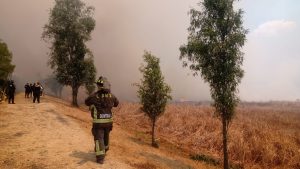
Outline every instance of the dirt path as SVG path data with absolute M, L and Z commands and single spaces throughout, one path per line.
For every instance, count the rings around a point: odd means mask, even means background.
M 195 162 L 172 153 L 153 148 L 123 129 L 116 123 L 111 134 L 111 147 L 105 160 L 105 164 L 101 165 L 95 163 L 95 156 L 93 151 L 94 145 L 92 136 L 90 132 L 90 117 L 88 113 L 79 109 L 68 106 L 68 104 L 60 100 L 48 96 L 41 98 L 41 103 L 32 103 L 32 100 L 23 98 L 23 93 L 16 96 L 16 104 L 10 104 L 4 103 L 0 104 L 0 168 L 6 169 L 17 168 L 29 168 L 34 169 L 47 168 L 51 169 L 66 168 L 88 168 L 119 169 L 142 168 L 148 169 L 165 168 L 179 169 L 192 168 L 213 168 L 203 164 Z

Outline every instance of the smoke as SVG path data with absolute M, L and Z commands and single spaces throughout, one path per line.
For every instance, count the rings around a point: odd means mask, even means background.
M 92 40 L 87 44 L 93 53 L 98 76 L 102 75 L 108 78 L 112 85 L 112 90 L 121 100 L 136 101 L 136 89 L 132 84 L 138 82 L 141 77 L 141 73 L 137 70 L 142 62 L 142 56 L 145 50 L 151 51 L 155 55 L 161 59 L 161 67 L 167 83 L 171 85 L 174 99 L 193 100 L 209 99 L 209 95 L 207 87 L 193 89 L 195 84 L 200 86 L 204 86 L 202 81 L 199 77 L 195 78 L 187 75 L 189 71 L 181 68 L 181 63 L 178 59 L 179 53 L 178 47 L 186 41 L 189 18 L 187 13 L 191 6 L 196 4 L 195 0 L 176 2 L 171 0 L 161 1 L 156 0 L 152 1 L 128 0 L 122 1 L 103 1 L 87 0 L 86 3 L 95 7 L 95 12 L 94 17 L 96 21 L 96 27 L 92 34 Z M 26 1 L 8 0 L 2 0 L 0 10 L 0 36 L 8 45 L 13 53 L 13 62 L 17 65 L 15 71 L 14 76 L 18 84 L 17 88 L 23 90 L 23 85 L 27 82 L 32 82 L 39 81 L 46 78 L 52 72 L 47 65 L 48 56 L 47 55 L 49 45 L 40 39 L 43 30 L 43 26 L 48 22 L 50 8 L 55 4 L 52 0 L 35 1 L 31 0 Z M 195 92 L 200 94 L 192 96 Z
M 93 34 L 93 39 L 89 44 L 95 55 L 95 62 L 99 74 L 106 76 L 111 82 L 113 91 L 126 100 L 136 101 L 136 88 L 132 86 L 132 83 L 139 82 L 141 75 L 138 69 L 142 61 L 142 56 L 145 50 L 151 51 L 155 55 L 160 58 L 162 71 L 165 77 L 166 82 L 170 84 L 173 90 L 173 97 L 176 99 L 191 99 L 196 100 L 209 98 L 209 93 L 201 89 L 192 89 L 195 84 L 199 84 L 199 86 L 204 86 L 200 78 L 196 79 L 192 77 L 187 77 L 188 70 L 182 69 L 181 63 L 178 59 L 179 53 L 178 47 L 186 41 L 187 33 L 187 29 L 189 22 L 188 11 L 192 5 L 196 4 L 196 0 L 184 1 L 179 1 L 175 2 L 171 0 L 159 1 L 160 0 L 148 1 L 133 0 L 117 1 L 95 1 L 89 0 L 88 3 L 96 7 L 95 15 L 96 21 L 96 28 Z M 197 96 L 191 96 L 197 91 Z M 192 90 L 185 90 L 188 88 Z
M 190 100 L 197 101 L 210 99 L 209 89 L 207 84 L 204 83 L 200 76 L 194 78 L 188 68 L 182 68 L 182 64 L 179 60 L 179 47 L 186 42 L 188 33 L 189 19 L 188 13 L 189 9 L 196 6 L 199 0 L 183 0 L 179 1 L 169 0 L 147 0 L 122 0 L 118 1 L 96 0 L 85 0 L 86 4 L 95 7 L 94 17 L 96 21 L 96 27 L 92 34 L 92 40 L 88 42 L 88 46 L 93 53 L 98 76 L 102 75 L 108 78 L 112 86 L 112 91 L 120 100 L 131 101 L 137 101 L 136 92 L 136 88 L 132 84 L 138 82 L 141 77 L 141 74 L 138 69 L 142 61 L 142 56 L 145 50 L 149 51 L 156 56 L 160 58 L 162 72 L 165 77 L 165 81 L 172 87 L 173 100 Z M 17 65 L 14 74 L 18 89 L 23 90 L 24 83 L 39 81 L 46 78 L 51 74 L 52 70 L 47 66 L 49 47 L 41 38 L 43 27 L 48 21 L 49 15 L 49 10 L 54 6 L 54 0 L 28 0 L 24 1 L 16 0 L 1 0 L 0 11 L 0 38 L 7 43 L 13 54 L 13 63 Z M 295 80 L 299 72 L 297 67 L 293 66 L 293 70 L 290 71 L 288 63 L 295 65 L 299 65 L 299 60 L 292 60 L 281 64 L 280 70 L 294 72 L 288 76 L 281 75 L 279 79 L 272 75 L 270 71 L 275 69 L 279 62 L 274 62 L 269 57 L 273 55 L 272 50 L 272 46 L 262 46 L 268 44 L 261 42 L 260 53 L 257 53 L 256 42 L 262 40 L 255 37 L 251 37 L 245 48 L 245 58 L 244 67 L 246 73 L 241 86 L 241 98 L 244 100 L 264 100 L 273 99 L 282 100 L 299 98 L 299 87 L 295 87 L 296 82 L 299 86 L 299 80 Z M 270 62 L 266 62 L 257 69 L 257 63 L 260 63 L 260 59 L 270 59 Z M 245 8 L 245 17 L 246 23 L 252 13 Z M 282 47 L 282 51 L 277 53 L 284 54 L 285 51 L 293 51 L 296 52 L 295 48 L 291 50 Z M 270 77 L 268 83 L 277 85 L 265 85 L 264 77 Z M 290 46 L 299 46 L 299 41 L 293 40 L 295 44 Z M 282 88 L 288 88 L 292 86 L 292 90 L 279 90 Z M 263 58 L 259 55 L 269 50 L 269 53 L 263 55 Z M 281 91 L 277 95 L 272 91 Z M 248 4 L 253 2 L 245 0 Z M 278 42 L 282 39 L 274 39 Z M 287 83 L 276 83 L 282 81 Z M 250 27 L 258 27 L 259 25 L 252 26 Z M 283 72 L 278 70 L 276 73 Z M 299 28 L 295 29 L 296 33 Z M 294 52 L 293 56 L 297 56 Z M 269 12 L 264 11 L 264 14 Z

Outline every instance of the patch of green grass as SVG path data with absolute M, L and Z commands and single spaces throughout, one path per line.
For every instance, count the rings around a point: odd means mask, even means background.
M 220 165 L 220 162 L 212 157 L 202 154 L 195 154 L 197 155 L 192 155 L 189 157 L 193 160 L 200 161 L 202 161 L 211 165 L 215 166 Z
M 219 166 L 221 163 L 220 161 L 214 158 L 207 155 L 201 154 L 195 154 L 197 155 L 192 155 L 189 157 L 193 160 L 200 161 L 202 161 L 208 164 L 215 166 Z M 241 165 L 234 164 L 230 164 L 230 167 L 228 168 L 233 169 L 243 169 L 245 168 Z

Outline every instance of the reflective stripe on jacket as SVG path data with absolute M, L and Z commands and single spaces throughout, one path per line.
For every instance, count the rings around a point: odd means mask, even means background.
M 92 110 L 93 118 L 93 123 L 112 123 L 113 121 L 112 117 L 110 114 L 110 118 L 98 118 L 98 114 L 97 109 L 95 105 L 91 105 L 90 108 L 91 112 Z M 101 113 L 99 116 L 101 117 Z

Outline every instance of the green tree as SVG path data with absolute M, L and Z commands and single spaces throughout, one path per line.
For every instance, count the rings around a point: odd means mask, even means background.
M 15 65 L 11 64 L 13 55 L 12 54 L 9 50 L 6 43 L 4 42 L 0 39 L 0 92 L 5 90 L 6 83 L 8 79 L 14 71 Z
M 72 103 L 74 106 L 78 106 L 77 99 L 78 90 L 80 86 L 84 85 L 88 86 L 94 82 L 96 71 L 93 61 L 93 57 L 92 53 L 85 44 L 85 43 L 92 38 L 90 36 L 95 27 L 95 21 L 92 17 L 94 9 L 93 7 L 87 6 L 79 0 L 55 0 L 55 5 L 50 12 L 49 22 L 44 27 L 44 31 L 42 37 L 45 41 L 50 42 L 51 46 L 49 55 L 50 55 L 49 63 L 54 72 L 56 79 L 63 85 L 71 86 L 72 90 Z
M 159 64 L 159 58 L 157 58 L 150 53 L 146 51 L 143 56 L 144 60 L 147 64 L 146 66 L 142 65 L 139 69 L 143 76 L 141 80 L 141 84 L 137 84 L 138 88 L 138 96 L 142 105 L 141 109 L 150 119 L 152 123 L 152 146 L 157 147 L 159 146 L 155 141 L 155 124 L 158 118 L 164 113 L 167 101 L 172 99 L 170 95 L 172 89 L 164 82 L 164 78 L 161 72 Z
M 86 61 L 87 67 L 86 65 L 87 69 L 87 77 L 86 77 L 87 79 L 85 83 L 86 92 L 88 95 L 92 94 L 95 90 L 96 89 L 95 84 L 96 78 L 95 80 L 96 76 L 95 78 L 96 73 L 96 69 L 93 63 L 93 60 L 91 59 L 87 59 Z
M 3 80 L 7 80 L 14 70 L 15 67 L 16 66 L 11 63 L 12 61 L 12 54 L 9 50 L 6 43 L 1 40 L 0 41 L 0 79 Z
M 209 83 L 212 98 L 214 101 L 213 105 L 222 122 L 224 165 L 225 169 L 229 169 L 227 146 L 227 136 L 229 124 L 233 117 L 235 110 L 235 108 L 239 100 L 237 95 L 238 91 L 237 87 L 240 82 L 244 72 L 241 68 L 243 60 L 243 54 L 241 51 L 241 47 L 243 46 L 246 39 L 247 30 L 244 29 L 242 23 L 242 17 L 243 11 L 240 9 L 235 11 L 233 7 L 234 0 L 205 0 L 199 3 L 201 10 L 191 9 L 190 12 L 190 23 L 188 40 L 188 44 L 180 47 L 181 54 L 179 59 L 183 61 L 183 66 L 189 66 L 196 76 L 199 71 L 204 81 Z

